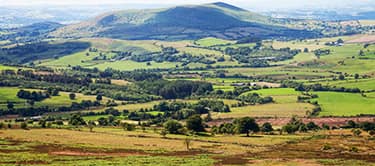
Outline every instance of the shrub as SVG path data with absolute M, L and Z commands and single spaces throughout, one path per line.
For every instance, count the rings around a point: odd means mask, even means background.
M 268 123 L 264 123 L 261 128 L 261 131 L 264 132 L 269 132 L 273 131 L 273 128 L 271 124 L 267 122 Z
M 171 120 L 167 121 L 165 124 L 164 122 L 164 127 L 167 132 L 168 130 L 168 133 L 173 134 L 181 134 L 180 131 L 181 127 L 182 129 L 183 127 L 178 121 L 174 120 Z
M 26 122 L 22 122 L 20 126 L 21 128 L 25 130 L 28 129 L 27 123 Z
M 329 145 L 327 144 L 324 144 L 322 148 L 322 150 L 329 150 L 333 148 Z

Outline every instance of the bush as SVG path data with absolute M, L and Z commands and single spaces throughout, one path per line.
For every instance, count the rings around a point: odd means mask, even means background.
M 186 127 L 190 130 L 197 132 L 205 131 L 204 128 L 203 122 L 202 121 L 202 117 L 201 119 L 200 115 L 194 115 L 190 117 L 189 117 L 186 122 Z
M 22 122 L 20 126 L 22 130 L 23 129 L 25 130 L 28 129 L 27 123 L 26 122 Z
M 264 132 L 269 132 L 273 131 L 273 128 L 271 124 L 267 122 L 268 123 L 264 123 L 261 128 L 261 131 Z
M 354 136 L 360 136 L 362 132 L 360 129 L 353 129 L 352 132 Z
M 326 144 L 324 146 L 323 144 L 322 150 L 329 150 L 333 148 L 329 145 L 327 144 Z
M 121 126 L 122 126 L 124 130 L 129 131 L 134 131 L 135 129 L 135 125 L 127 123 L 122 123 Z
M 167 133 L 174 134 L 181 134 L 180 132 L 183 127 L 178 121 L 174 120 L 171 120 L 167 121 L 164 125 L 165 130 L 169 132 Z

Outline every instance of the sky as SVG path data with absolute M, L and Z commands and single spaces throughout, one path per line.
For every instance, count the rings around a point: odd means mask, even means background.
M 346 6 L 361 5 L 366 7 L 375 8 L 375 0 L 222 0 L 222 2 L 228 3 L 248 9 L 274 9 L 297 8 L 305 7 L 308 8 L 318 7 L 327 8 L 345 8 Z M 166 6 L 188 4 L 201 4 L 219 1 L 220 0 L 0 0 L 0 6 L 19 6 L 42 5 L 116 5 L 120 4 L 123 5 L 133 5 L 137 4 L 139 6 L 145 5 L 146 6 L 151 6 L 154 4 L 160 6 Z M 355 3 L 352 2 L 355 1 Z

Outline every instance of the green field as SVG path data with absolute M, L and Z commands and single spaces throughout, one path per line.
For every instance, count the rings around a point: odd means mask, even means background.
M 80 102 L 83 100 L 90 100 L 94 101 L 96 100 L 96 96 L 88 96 L 78 93 L 76 93 L 76 99 L 72 101 L 69 97 L 69 93 L 65 92 L 59 92 L 59 96 L 50 96 L 52 97 L 46 99 L 39 102 L 35 102 L 35 106 L 38 107 L 47 106 L 51 107 L 70 106 L 72 102 Z M 7 106 L 7 101 L 15 103 L 15 108 L 20 108 L 27 107 L 26 100 L 17 97 L 17 93 L 20 89 L 21 88 L 9 87 L 0 87 L 0 108 L 6 108 Z M 27 89 L 26 90 L 33 91 L 37 91 L 39 90 L 31 89 Z M 104 97 L 103 102 L 105 102 L 109 99 Z
M 288 117 L 297 116 L 302 117 L 306 116 L 308 111 L 311 111 L 314 107 L 313 105 L 306 103 L 299 103 L 293 102 L 295 103 L 278 103 L 248 106 L 231 108 L 231 112 L 227 113 L 212 113 L 212 117 L 215 119 L 226 118 L 236 118 L 249 116 L 252 117 Z M 291 100 L 286 99 L 289 101 Z
M 359 79 L 357 80 L 353 79 L 350 79 L 346 80 L 334 81 L 330 80 L 314 81 L 314 83 L 320 83 L 323 85 L 335 86 L 339 87 L 352 88 L 358 88 L 362 90 L 368 91 L 375 90 L 375 79 Z
M 330 92 L 312 92 L 320 97 L 314 100 L 317 101 L 322 108 L 322 112 L 318 115 L 323 116 L 353 116 L 361 114 L 375 114 L 375 99 L 373 98 L 363 97 L 359 94 L 346 93 Z
M 0 71 L 3 70 L 14 70 L 18 68 L 16 68 L 11 66 L 7 66 L 3 65 L 0 64 Z
M 232 44 L 236 42 L 232 41 L 226 40 L 215 38 L 205 38 L 195 41 L 196 44 L 200 46 L 207 47 L 218 45 Z
M 158 63 L 156 62 L 149 62 L 152 64 L 148 66 L 146 62 L 140 63 L 142 62 L 128 61 L 117 61 L 115 62 L 106 62 L 101 64 L 93 65 L 95 66 L 90 66 L 90 68 L 94 68 L 95 67 L 101 70 L 105 70 L 106 68 L 110 68 L 118 70 L 129 71 L 131 71 L 137 69 L 158 69 L 172 68 L 176 68 L 176 65 L 180 65 L 179 63 L 167 62 Z

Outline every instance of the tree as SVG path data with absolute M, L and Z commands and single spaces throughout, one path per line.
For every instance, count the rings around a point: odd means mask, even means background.
M 51 95 L 54 96 L 58 96 L 59 94 L 59 90 L 57 89 L 53 89 Z
M 291 124 L 288 124 L 282 127 L 282 131 L 284 131 L 288 133 L 288 134 L 292 134 L 292 133 L 296 132 L 295 126 Z
M 368 131 L 369 135 L 371 136 L 375 136 L 375 130 L 370 130 L 372 131 Z
M 7 107 L 10 111 L 11 110 L 14 108 L 14 104 L 13 103 L 8 101 L 7 103 Z
M 274 130 L 272 126 L 269 122 L 267 122 L 263 124 L 261 128 L 261 131 L 264 132 L 270 132 Z
M 345 76 L 341 74 L 339 76 L 339 80 L 344 80 L 345 78 Z
M 339 38 L 337 41 L 338 44 L 343 44 L 344 43 L 343 39 Z
M 304 48 L 304 51 L 302 52 L 307 53 L 309 52 L 309 49 L 308 48 Z
M 97 101 L 101 101 L 102 99 L 102 95 L 98 94 L 100 95 L 97 95 L 96 99 Z
M 88 121 L 87 125 L 91 133 L 92 131 L 93 133 L 93 129 L 96 125 L 95 122 L 90 120 L 91 121 Z
M 354 76 L 355 79 L 359 79 L 359 74 L 356 73 Z
M 122 128 L 127 131 L 134 131 L 135 129 L 135 125 L 131 124 L 124 122 L 126 123 L 121 123 Z
M 69 97 L 71 100 L 75 100 L 76 96 L 76 94 L 75 93 L 71 93 L 70 92 Z
M 171 134 L 181 134 L 180 132 L 183 127 L 178 121 L 174 120 L 170 120 L 168 121 L 164 124 L 164 126 L 165 130 L 169 132 Z
M 190 130 L 194 130 L 192 131 L 198 132 L 205 131 L 204 128 L 202 120 L 203 119 L 199 116 L 201 115 L 194 115 L 190 117 L 189 117 L 186 122 L 186 127 Z
M 69 119 L 69 124 L 72 125 L 76 126 L 81 125 L 86 125 L 86 123 L 83 118 L 82 118 L 80 114 L 76 114 L 72 115 Z
M 361 136 L 359 135 L 363 132 L 359 129 L 353 129 L 352 132 L 354 136 Z
M 320 127 L 313 122 L 310 122 L 306 124 L 307 129 L 310 130 L 318 130 Z
M 35 102 L 34 100 L 27 100 L 27 102 L 31 107 L 34 106 Z
M 47 127 L 47 123 L 45 119 L 41 119 L 41 121 L 40 119 L 38 123 L 42 128 L 46 128 Z
M 190 151 L 190 147 L 192 142 L 191 139 L 187 138 L 184 140 L 184 143 L 186 147 L 187 151 Z
M 167 132 L 166 130 L 161 130 L 160 135 L 164 138 L 166 138 Z
M 357 126 L 356 122 L 352 121 L 354 120 L 350 120 L 347 122 L 347 126 L 350 128 L 356 128 Z
M 27 130 L 28 128 L 27 127 L 27 123 L 26 122 L 22 122 L 20 126 L 21 128 L 22 129 Z
M 363 50 L 360 50 L 359 52 L 359 56 L 364 56 L 365 55 Z
M 259 131 L 259 127 L 255 120 L 255 119 L 248 117 L 244 117 L 239 119 L 238 119 L 235 121 L 237 132 L 243 134 L 241 133 L 246 133 L 246 136 L 249 137 L 250 131 L 254 132 L 258 132 Z

